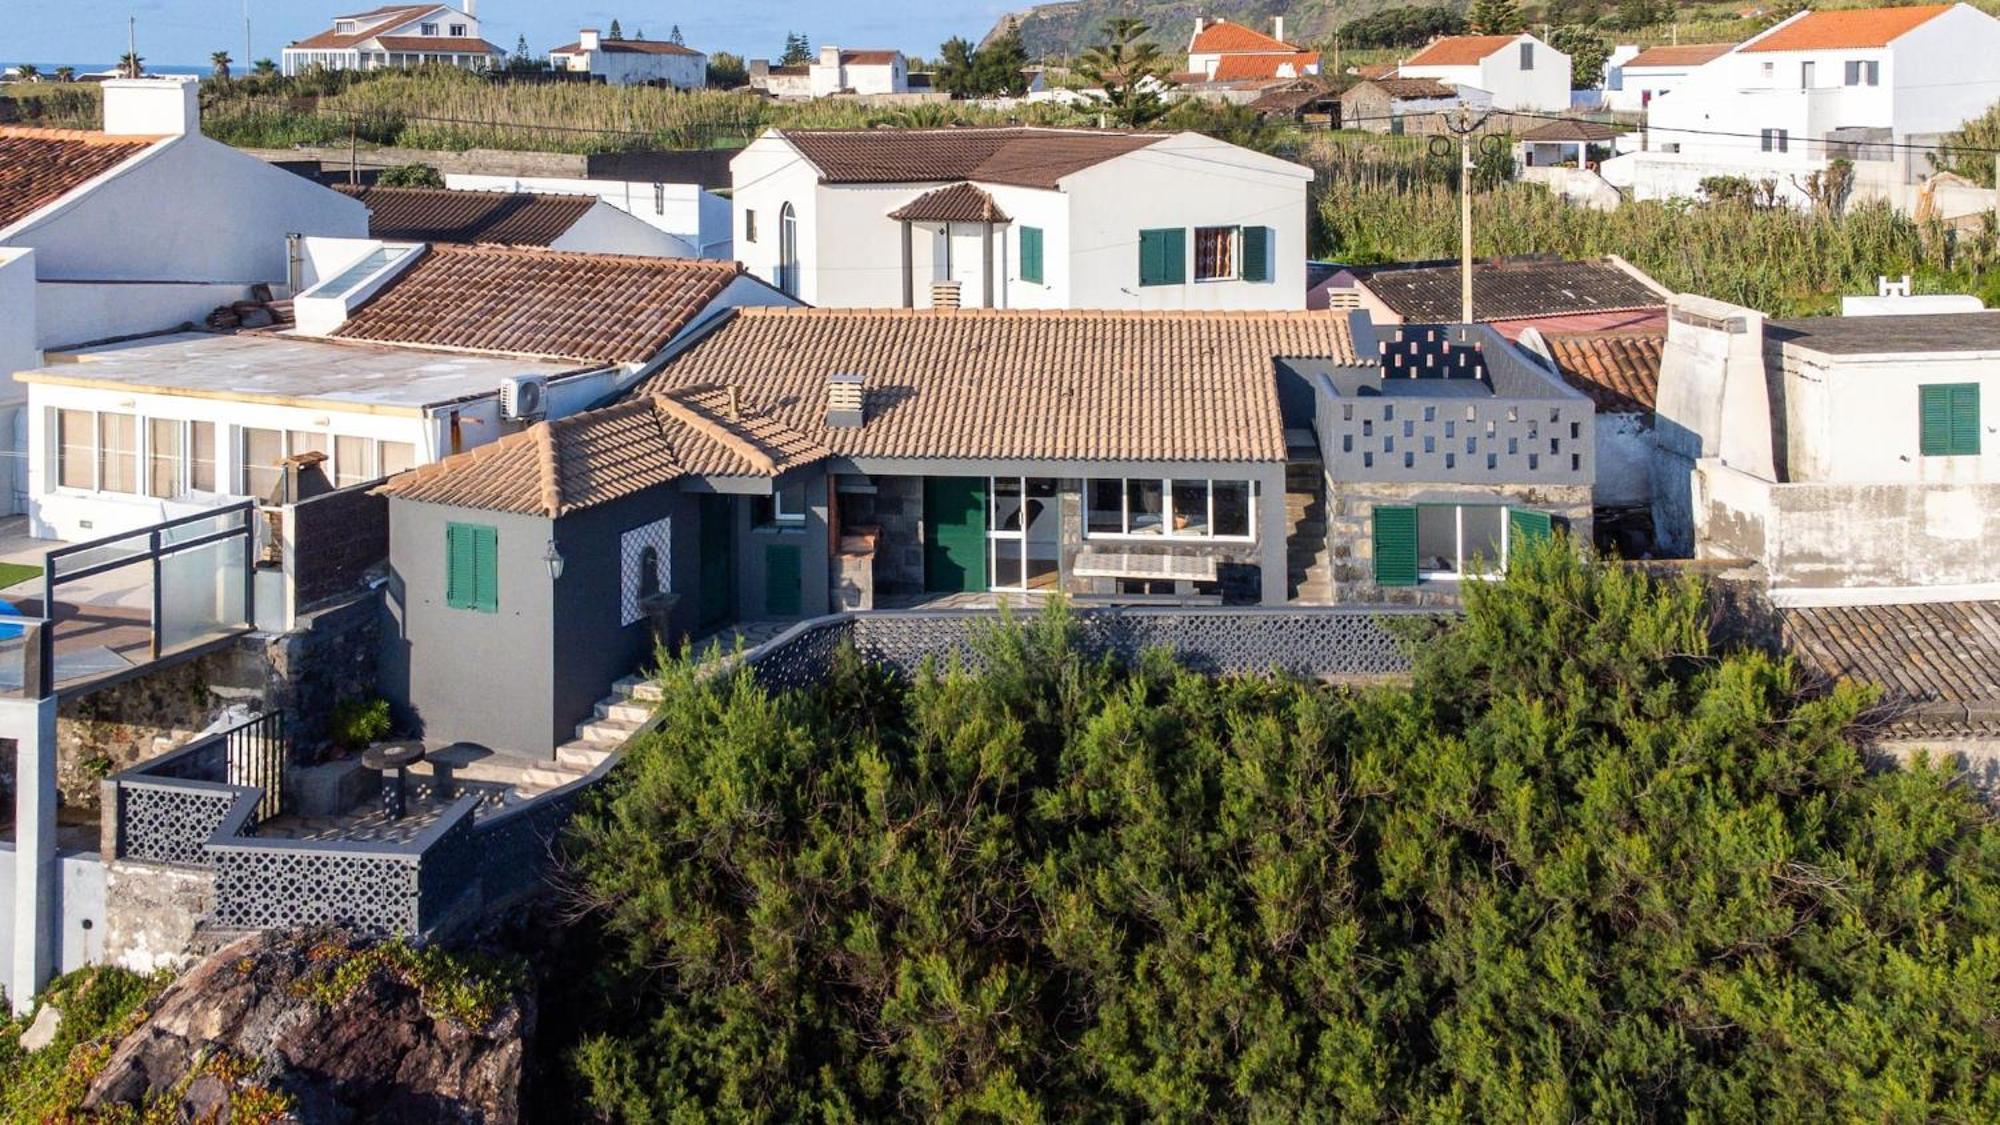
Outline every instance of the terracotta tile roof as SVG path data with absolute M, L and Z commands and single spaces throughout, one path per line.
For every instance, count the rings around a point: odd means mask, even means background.
M 892 65 L 900 55 L 900 51 L 866 49 L 864 50 L 843 50 L 839 57 L 842 66 L 885 66 Z
M 626 53 L 668 55 L 697 56 L 703 53 L 685 46 L 662 40 L 613 40 L 600 38 L 597 50 L 607 53 Z M 584 50 L 580 41 L 551 50 L 550 54 L 583 54 Z
M 377 41 L 384 50 L 408 52 L 505 54 L 504 49 L 493 43 L 473 37 L 410 36 L 384 36 Z
M 1251 110 L 1260 114 L 1286 114 L 1295 113 L 1322 100 L 1337 100 L 1337 96 L 1327 85 L 1308 79 L 1293 86 L 1267 92 L 1248 105 Z
M 1011 221 L 988 193 L 968 183 L 958 183 L 925 194 L 889 214 L 889 218 L 899 220 L 937 222 L 979 222 L 1006 223 Z
M 442 9 L 437 5 L 404 5 L 381 7 L 368 12 L 337 16 L 335 21 L 356 20 L 357 28 L 354 33 L 342 34 L 330 29 L 290 44 L 293 49 L 344 49 L 366 41 L 382 30 L 398 27 Z
M 1398 73 L 1399 63 L 1395 62 L 1384 62 L 1359 66 L 1351 69 L 1354 74 L 1363 79 L 1377 79 L 1394 77 Z
M 1572 386 L 1590 397 L 1602 413 L 1651 413 L 1655 408 L 1658 381 L 1665 339 L 1663 333 L 1615 335 L 1544 335 L 1561 376 Z
M 1383 91 L 1393 100 L 1423 100 L 1443 98 L 1454 98 L 1458 96 L 1457 88 L 1434 79 L 1422 78 L 1384 78 L 1365 80 L 1365 84 L 1373 86 Z
M 0 126 L 0 229 L 10 225 L 139 154 L 162 137 L 111 136 L 95 131 L 38 129 Z
M 1191 42 L 1189 53 L 1211 53 L 1293 51 L 1295 47 L 1283 41 L 1238 23 L 1217 19 L 1195 34 Z
M 1305 76 L 1307 68 L 1320 62 L 1318 52 L 1302 52 L 1297 54 L 1267 55 L 1234 55 L 1221 58 L 1211 79 L 1218 82 L 1254 80 L 1264 78 Z M 1281 68 L 1291 66 L 1291 74 L 1281 74 Z
M 1170 134 L 1024 127 L 882 130 L 784 130 L 779 133 L 820 170 L 823 183 L 893 183 L 971 180 L 1053 190 L 1063 177 L 1156 143 Z
M 1668 297 L 1609 259 L 1578 261 L 1550 260 L 1475 262 L 1473 271 L 1474 313 L 1480 322 L 1665 306 Z M 1404 320 L 1419 323 L 1454 323 L 1460 314 L 1460 278 L 1457 264 L 1414 268 L 1384 267 L 1362 274 L 1362 285 Z
M 1595 143 L 1613 140 L 1620 135 L 1620 130 L 1602 123 L 1577 119 L 1566 119 L 1547 123 L 1523 133 L 1518 137 L 1521 141 L 1551 143 L 1556 142 Z
M 593 364 L 640 363 L 652 358 L 742 274 L 738 263 L 565 252 L 538 249 L 437 244 L 351 315 L 334 337 L 571 360 Z
M 363 187 L 339 184 L 334 188 L 356 199 L 370 210 L 370 236 L 393 241 L 479 243 L 526 246 L 547 246 L 566 234 L 598 201 L 595 196 L 561 195 L 456 190 L 443 188 Z
M 1403 61 L 1402 66 L 1461 66 L 1476 65 L 1493 54 L 1516 42 L 1517 35 L 1492 35 L 1488 36 L 1448 36 L 1435 40 L 1415 55 Z
M 1881 47 L 1954 7 L 1949 4 L 1810 12 L 1750 42 L 1740 49 L 1745 53 Z
M 1736 45 L 1728 43 L 1713 44 L 1667 45 L 1652 47 L 1642 51 L 1623 64 L 1624 69 L 1655 67 L 1684 67 L 1701 65 L 1730 52 Z
M 1265 462 L 1284 460 L 1285 442 L 1274 372 L 1279 357 L 1320 357 L 1355 363 L 1346 317 L 1319 312 L 1125 312 L 1070 310 L 923 310 L 746 308 L 678 356 L 643 386 L 651 392 L 728 382 L 777 420 L 846 457 Z M 828 378 L 841 372 L 864 377 L 864 425 L 833 429 L 824 423 Z
M 1781 612 L 1781 633 L 1786 644 L 1805 666 L 1830 678 L 1875 683 L 1884 687 L 1884 718 L 1892 734 L 1904 736 L 1991 737 L 2000 733 L 2000 601 L 1789 609 Z
M 397 475 L 375 491 L 404 500 L 556 518 L 689 476 L 707 474 L 769 477 L 824 456 L 824 449 L 765 418 L 711 413 L 712 388 L 684 396 L 642 395 L 611 406 L 535 425 L 477 448 Z

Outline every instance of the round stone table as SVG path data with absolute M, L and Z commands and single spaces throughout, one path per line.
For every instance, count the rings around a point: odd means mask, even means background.
M 391 821 L 400 819 L 405 814 L 405 785 L 408 768 L 425 759 L 425 749 L 420 741 L 397 741 L 373 745 L 363 752 L 362 761 L 364 767 L 382 772 L 382 805 L 385 816 Z

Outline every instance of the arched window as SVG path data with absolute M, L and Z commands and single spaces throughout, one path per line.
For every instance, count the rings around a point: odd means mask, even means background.
M 638 561 L 638 597 L 642 600 L 657 594 L 661 591 L 659 553 L 656 547 L 649 545 L 641 550 Z
M 794 208 L 789 202 L 782 206 L 780 218 L 779 275 L 778 281 L 780 290 L 788 295 L 796 297 L 798 292 L 797 220 Z

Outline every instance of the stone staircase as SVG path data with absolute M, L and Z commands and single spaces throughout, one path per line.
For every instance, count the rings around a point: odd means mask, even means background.
M 1292 602 L 1302 604 L 1330 604 L 1332 600 L 1331 564 L 1324 484 L 1324 470 L 1316 448 L 1294 448 L 1286 467 L 1287 569 L 1287 595 Z
M 558 747 L 553 760 L 498 754 L 472 748 L 450 747 L 435 752 L 412 770 L 413 777 L 434 773 L 433 763 L 448 765 L 455 780 L 505 785 L 510 788 L 504 803 L 509 805 L 524 802 L 580 779 L 616 752 L 649 718 L 661 695 L 658 685 L 640 676 L 629 676 L 613 684 L 613 694 L 596 705 L 593 717 L 577 727 L 575 739 Z

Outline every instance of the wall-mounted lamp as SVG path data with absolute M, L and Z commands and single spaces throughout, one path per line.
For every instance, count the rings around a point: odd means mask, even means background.
M 552 581 L 560 579 L 564 571 L 565 561 L 554 540 L 550 539 L 541 560 L 546 564 Z

